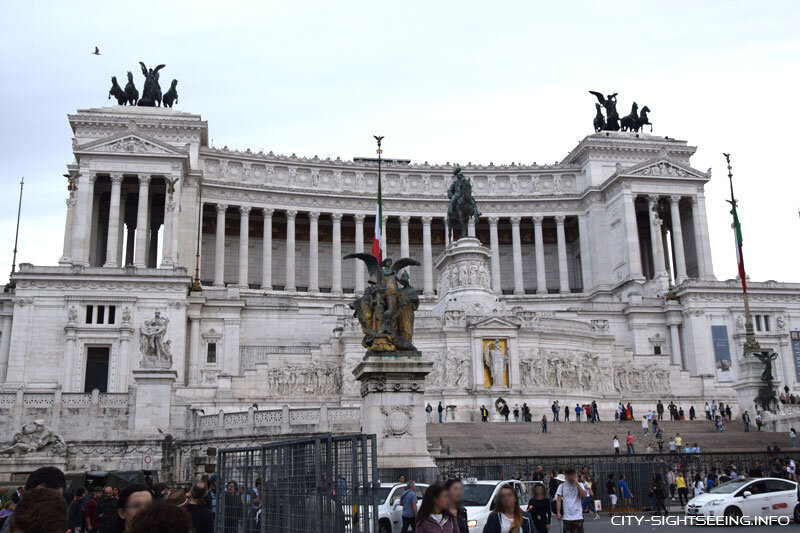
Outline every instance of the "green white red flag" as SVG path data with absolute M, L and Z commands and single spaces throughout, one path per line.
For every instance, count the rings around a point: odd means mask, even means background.
M 734 231 L 736 256 L 737 256 L 738 270 L 739 277 L 741 281 L 743 289 L 746 293 L 746 275 L 742 247 L 743 241 L 740 222 L 738 217 L 738 213 L 734 202 L 731 212 L 733 216 L 733 222 L 732 227 Z

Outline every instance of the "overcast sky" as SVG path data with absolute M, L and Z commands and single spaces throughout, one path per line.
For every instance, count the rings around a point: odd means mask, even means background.
M 728 187 L 722 151 L 732 152 L 748 273 L 753 280 L 799 281 L 800 189 L 797 158 L 798 90 L 800 86 L 800 1 L 542 2 L 414 1 L 266 2 L 181 2 L 176 0 L 152 2 L 4 2 L 0 28 L 0 229 L 0 271 L 10 268 L 19 180 L 26 176 L 18 261 L 55 265 L 62 249 L 65 208 L 65 165 L 71 162 L 71 132 L 65 115 L 81 108 L 111 105 L 107 97 L 111 74 L 122 80 L 130 69 L 142 89 L 138 62 L 167 64 L 161 77 L 165 91 L 172 77 L 179 80 L 180 109 L 204 116 L 215 146 L 347 158 L 374 154 L 372 134 L 385 134 L 385 156 L 432 162 L 554 162 L 562 159 L 591 129 L 595 100 L 587 91 L 619 92 L 620 110 L 625 115 L 632 100 L 650 107 L 655 134 L 685 139 L 699 148 L 691 163 L 700 170 L 714 169 L 706 191 L 715 274 L 720 280 L 735 277 L 736 267 L 727 203 Z M 89 54 L 97 44 L 103 55 Z

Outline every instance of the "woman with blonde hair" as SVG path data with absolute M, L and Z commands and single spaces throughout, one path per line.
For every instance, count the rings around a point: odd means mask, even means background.
M 506 484 L 501 487 L 493 510 L 489 516 L 483 529 L 483 533 L 533 533 L 532 526 L 532 521 L 527 511 L 523 512 L 518 499 L 518 496 L 512 485 Z

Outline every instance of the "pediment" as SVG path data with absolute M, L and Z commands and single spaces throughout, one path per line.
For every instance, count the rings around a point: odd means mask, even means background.
M 619 173 L 629 176 L 644 176 L 667 177 L 710 179 L 710 172 L 703 172 L 668 158 L 659 158 L 659 159 L 647 161 L 622 171 Z
M 73 150 L 77 153 L 89 153 L 94 154 L 99 153 L 166 156 L 179 157 L 188 157 L 188 152 L 177 148 L 158 140 L 141 134 L 128 131 L 80 145 Z
M 470 323 L 470 328 L 475 329 L 519 329 L 519 324 L 512 320 L 501 316 L 491 316 L 487 317 L 483 317 L 475 321 Z

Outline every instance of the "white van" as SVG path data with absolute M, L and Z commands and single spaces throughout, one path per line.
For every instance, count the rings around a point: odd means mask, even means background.
M 462 504 L 467 510 L 468 527 L 470 532 L 481 532 L 493 507 L 501 487 L 505 485 L 512 485 L 517 493 L 520 505 L 523 510 L 527 510 L 527 505 L 533 494 L 533 486 L 541 482 L 524 482 L 517 480 L 477 480 L 469 478 L 463 481 L 463 493 Z

